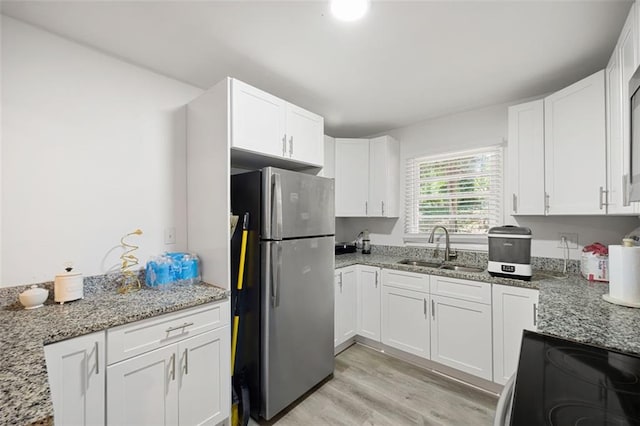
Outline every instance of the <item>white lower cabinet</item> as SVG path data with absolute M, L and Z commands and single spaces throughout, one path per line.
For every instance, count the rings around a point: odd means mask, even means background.
M 487 283 L 478 281 L 360 265 L 339 268 L 335 272 L 335 347 L 358 335 L 396 349 L 498 384 L 505 384 L 517 367 L 523 329 L 536 330 L 538 290 Z
M 492 380 L 492 364 L 491 305 L 490 305 L 431 294 L 432 307 L 431 326 L 431 359 L 435 361 L 487 380 Z
M 231 404 L 230 391 L 230 358 L 229 301 L 205 305 L 139 321 L 45 346 L 45 353 L 54 411 L 55 425 L 177 425 L 184 426 L 217 424 L 229 418 Z M 110 346 L 110 354 L 104 349 Z
M 358 266 L 357 304 L 356 308 L 357 316 L 357 334 L 372 340 L 379 342 L 381 337 L 381 297 L 380 268 L 367 266 Z
M 174 344 L 135 357 L 107 367 L 107 378 L 109 385 L 107 391 L 107 424 L 112 425 L 173 425 L 178 424 L 178 389 L 176 377 L 178 367 L 176 357 L 176 349 Z
M 429 334 L 430 330 L 429 317 L 429 294 L 383 285 L 382 292 L 382 343 L 400 350 L 425 358 L 430 359 L 430 343 Z
M 536 331 L 537 320 L 538 290 L 493 284 L 493 352 L 494 374 L 493 381 L 500 384 L 504 384 L 516 370 L 518 362 L 522 336 L 524 329 Z
M 228 360 L 228 354 L 230 342 L 229 327 L 226 326 L 132 358 L 107 367 L 108 382 L 107 399 L 108 403 L 107 424 L 114 425 L 132 424 L 141 425 L 177 424 L 182 425 L 214 425 L 226 418 L 230 404 L 230 391 L 229 386 L 230 366 Z
M 352 338 L 355 337 L 357 329 L 357 282 L 358 270 L 356 265 L 343 268 L 337 269 L 334 276 L 335 281 L 334 296 L 334 347 L 339 345 Z
M 184 340 L 178 345 L 178 354 L 180 362 L 178 402 L 179 400 L 179 425 L 214 425 L 227 418 L 231 404 L 230 387 L 229 378 L 231 374 L 230 369 L 230 330 L 228 326 Z
M 56 425 L 105 425 L 105 332 L 102 331 L 48 345 L 44 348 L 54 412 L 54 421 Z

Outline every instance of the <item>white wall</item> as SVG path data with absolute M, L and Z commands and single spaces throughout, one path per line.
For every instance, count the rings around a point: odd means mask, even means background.
M 401 154 L 401 176 L 400 205 L 404 207 L 404 172 L 406 159 L 419 155 L 428 155 L 506 143 L 507 131 L 507 108 L 509 104 L 498 105 L 425 121 L 406 127 L 384 132 L 400 140 Z M 562 249 L 558 247 L 559 232 L 578 234 L 579 249 L 570 250 L 571 259 L 579 259 L 579 253 L 582 247 L 596 241 L 606 244 L 618 244 L 624 235 L 640 225 L 640 221 L 634 217 L 531 217 L 515 219 L 508 214 L 504 214 L 504 223 L 530 227 L 534 237 L 532 244 L 532 256 L 563 257 Z M 371 233 L 372 244 L 404 246 L 403 237 L 404 217 L 399 219 L 380 219 L 340 218 L 336 220 L 336 241 L 352 241 L 361 230 L 368 228 Z
M 2 16 L 2 146 L 1 163 L 2 181 L 2 273 L 0 287 L 53 279 L 67 261 L 72 261 L 85 276 L 101 274 L 118 266 L 120 236 L 139 228 L 145 233 L 130 240 L 141 247 L 136 253 L 143 266 L 150 256 L 168 250 L 180 250 L 186 248 L 185 104 L 200 94 L 201 90 L 132 65 L 10 18 Z M 164 245 L 164 229 L 175 226 L 177 244 Z

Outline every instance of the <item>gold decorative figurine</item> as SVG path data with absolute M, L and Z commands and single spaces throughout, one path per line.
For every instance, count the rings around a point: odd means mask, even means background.
M 128 237 L 134 235 L 141 235 L 143 230 L 137 229 L 136 230 L 123 236 L 120 241 L 121 245 L 125 250 L 120 257 L 121 261 L 121 276 L 119 280 L 118 292 L 123 294 L 132 291 L 137 291 L 141 289 L 141 284 L 138 275 L 138 271 L 134 271 L 130 269 L 139 264 L 139 259 L 132 253 L 140 247 L 138 246 L 130 244 L 124 241 Z

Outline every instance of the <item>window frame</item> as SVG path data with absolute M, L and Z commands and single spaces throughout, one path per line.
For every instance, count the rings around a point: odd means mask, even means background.
M 404 197 L 403 214 L 404 218 L 403 229 L 403 241 L 406 246 L 427 247 L 431 247 L 437 245 L 440 241 L 444 242 L 444 232 L 440 231 L 436 232 L 433 244 L 427 243 L 430 233 L 407 233 L 408 226 L 407 223 L 410 219 L 408 210 L 411 200 L 407 199 L 410 193 L 409 185 L 415 185 L 414 181 L 409 180 L 410 171 L 408 169 L 410 161 L 418 162 L 444 160 L 449 159 L 453 160 L 460 157 L 489 152 L 497 152 L 500 156 L 500 163 L 498 167 L 499 183 L 500 188 L 496 198 L 499 202 L 498 211 L 495 216 L 495 224 L 490 224 L 490 226 L 498 226 L 504 222 L 505 173 L 505 158 L 506 152 L 504 144 L 497 144 L 477 148 L 430 155 L 414 155 L 405 159 L 404 170 Z M 463 248 L 473 250 L 486 250 L 488 243 L 487 234 L 457 233 L 450 233 L 450 242 L 453 247 Z

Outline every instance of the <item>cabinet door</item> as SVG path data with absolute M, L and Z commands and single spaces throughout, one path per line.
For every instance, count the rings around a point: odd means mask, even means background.
M 472 302 L 435 295 L 431 295 L 432 312 L 431 323 L 431 360 L 488 380 L 492 380 L 492 352 L 491 305 Z
M 357 329 L 357 266 L 351 266 L 338 270 L 338 279 L 335 294 L 335 318 L 336 322 L 334 330 L 335 331 L 334 342 L 335 346 L 340 344 L 355 336 Z
M 548 198 L 548 215 L 601 215 L 606 213 L 606 163 L 605 98 L 604 69 L 572 85 L 545 98 L 545 186 Z
M 147 425 L 151 426 L 160 425 L 173 425 L 178 424 L 178 393 L 177 378 L 179 374 L 179 368 L 176 350 L 178 345 L 174 344 L 125 360 L 107 367 L 107 424 L 116 426 L 125 425 Z
M 230 332 L 228 326 L 181 341 L 178 345 L 178 355 L 180 360 L 179 377 L 179 424 L 183 426 L 206 425 L 215 425 L 228 417 L 231 404 L 230 393 Z
M 530 102 L 509 107 L 508 112 L 508 183 L 509 187 L 507 203 L 512 215 L 545 215 L 544 172 L 544 100 Z
M 336 139 L 335 148 L 335 190 L 336 200 L 335 209 L 337 217 L 359 216 L 362 217 L 367 215 L 368 209 L 369 165 L 369 139 Z
M 427 359 L 430 359 L 430 340 L 429 335 L 430 329 L 429 318 L 429 295 L 427 294 L 383 285 L 382 292 L 382 343 L 395 348 Z
M 630 122 L 629 81 L 636 69 L 638 64 L 637 47 L 638 42 L 635 15 L 635 6 L 633 4 L 621 33 L 616 48 L 606 69 L 607 94 L 608 142 L 608 172 L 609 186 L 607 211 L 611 214 L 638 214 L 638 203 L 629 203 L 628 196 L 630 174 Z
M 381 318 L 381 298 L 380 269 L 375 267 L 363 266 L 359 266 L 359 270 L 357 296 L 357 334 L 375 341 L 380 341 Z
M 98 332 L 45 346 L 45 354 L 54 411 L 54 424 L 69 425 L 105 425 L 105 332 Z
M 335 178 L 335 138 L 324 135 L 324 161 L 323 168 L 320 175 L 324 177 L 331 178 Z
M 287 151 L 286 156 L 297 161 L 320 167 L 324 165 L 324 119 L 318 115 L 289 103 L 286 103 L 286 123 Z
M 523 330 L 526 329 L 536 331 L 537 316 L 538 290 L 529 289 L 493 284 L 493 325 L 494 383 L 505 384 L 517 368 Z
M 336 271 L 334 275 L 334 348 L 342 343 L 341 339 L 342 321 L 342 315 L 343 307 L 342 309 L 343 300 L 341 296 L 342 278 L 342 274 L 340 271 Z
M 257 153 L 278 157 L 283 157 L 287 152 L 285 133 L 286 105 L 285 101 L 235 79 L 232 81 L 231 118 L 231 147 Z
M 387 135 L 370 140 L 369 151 L 370 155 L 369 164 L 369 183 L 368 216 L 391 217 L 399 217 L 399 145 L 397 141 Z

